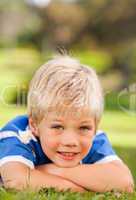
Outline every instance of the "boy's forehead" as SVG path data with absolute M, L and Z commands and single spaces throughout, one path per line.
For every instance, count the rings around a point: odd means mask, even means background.
M 49 117 L 59 119 L 69 118 L 74 119 L 89 119 L 93 117 L 91 112 L 90 108 L 84 106 L 82 107 L 72 107 L 64 106 L 62 107 L 55 107 L 51 109 L 51 107 L 48 111 L 46 116 Z

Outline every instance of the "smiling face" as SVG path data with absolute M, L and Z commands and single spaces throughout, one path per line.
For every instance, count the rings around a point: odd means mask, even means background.
M 73 167 L 79 164 L 82 159 L 86 156 L 90 149 L 92 145 L 92 141 L 94 134 L 95 136 L 95 131 L 96 127 L 94 118 L 90 117 L 87 113 L 82 111 L 80 112 L 74 111 L 75 115 L 68 113 L 70 114 L 65 115 L 59 114 L 53 112 L 49 113 L 47 118 L 43 118 L 43 120 L 39 123 L 34 132 L 35 135 L 39 137 L 41 144 L 42 148 L 44 152 L 50 160 L 58 166 L 63 167 Z M 32 124 L 31 122 L 30 120 L 30 124 Z

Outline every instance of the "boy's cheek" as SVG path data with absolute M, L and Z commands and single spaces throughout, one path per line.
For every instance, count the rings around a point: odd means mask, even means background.
M 58 146 L 58 142 L 56 140 L 52 139 L 48 139 L 47 141 L 46 139 L 45 146 L 51 149 L 57 148 Z
M 85 156 L 88 154 L 92 146 L 92 142 L 90 142 L 86 141 L 83 145 L 82 152 Z

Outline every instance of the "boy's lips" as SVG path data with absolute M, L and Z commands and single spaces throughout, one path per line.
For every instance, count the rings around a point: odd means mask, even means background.
M 79 155 L 79 152 L 65 152 L 57 151 L 57 152 L 62 159 L 67 160 L 73 160 L 78 153 Z

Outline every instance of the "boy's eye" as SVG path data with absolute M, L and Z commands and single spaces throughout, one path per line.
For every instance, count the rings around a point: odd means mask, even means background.
M 52 125 L 51 128 L 56 129 L 64 129 L 64 127 L 60 125 Z
M 92 127 L 90 126 L 82 126 L 81 125 L 80 130 L 89 130 L 87 131 L 92 130 Z

